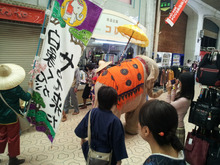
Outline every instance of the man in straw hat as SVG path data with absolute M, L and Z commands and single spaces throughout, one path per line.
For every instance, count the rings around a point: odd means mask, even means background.
M 15 113 L 11 108 L 13 108 L 18 114 L 19 112 L 19 99 L 26 101 L 30 100 L 31 98 L 33 84 L 30 80 L 29 84 L 29 88 L 27 93 L 19 86 L 24 79 L 25 77 L 25 73 L 24 69 L 20 66 L 15 64 L 0 64 L 0 93 L 2 97 L 1 99 L 0 97 L 0 153 L 4 153 L 6 146 L 7 142 L 8 144 L 9 165 L 17 165 L 21 164 L 25 162 L 25 159 L 18 159 L 17 156 L 20 155 L 20 133 L 19 135 L 20 127 L 19 122 L 17 117 Z M 7 103 L 8 105 L 5 104 Z
M 107 66 L 111 64 L 111 62 L 106 62 L 102 60 L 99 60 L 99 66 L 96 70 L 96 73 L 99 75 L 107 69 Z

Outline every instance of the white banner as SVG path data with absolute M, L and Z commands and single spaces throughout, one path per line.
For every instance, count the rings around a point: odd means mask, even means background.
M 43 45 L 39 63 L 42 65 L 46 65 L 46 69 L 41 71 L 35 78 L 33 98 L 33 102 L 30 107 L 28 117 L 31 122 L 36 125 L 36 129 L 46 133 L 51 142 L 53 141 L 61 119 L 65 99 L 73 81 L 75 69 L 79 61 L 81 55 L 91 36 L 102 10 L 100 7 L 87 0 L 56 0 L 54 4 L 52 15 L 47 28 Z

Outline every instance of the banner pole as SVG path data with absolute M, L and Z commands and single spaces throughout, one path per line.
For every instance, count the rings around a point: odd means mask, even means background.
M 159 37 L 160 23 L 160 19 L 161 15 L 160 6 L 161 0 L 158 0 L 157 12 L 156 25 L 155 39 L 154 44 L 154 61 L 156 61 L 157 54 L 158 48 Z
M 47 13 L 45 12 L 44 20 L 41 30 L 41 34 L 43 34 L 45 24 L 47 15 Z M 39 52 L 40 44 L 42 39 L 41 38 L 40 36 L 38 43 L 38 45 L 35 57 L 37 57 Z M 51 2 L 51 0 L 49 0 L 47 6 L 46 10 L 48 9 Z M 35 58 L 33 66 L 33 70 L 35 68 L 36 60 L 36 58 Z

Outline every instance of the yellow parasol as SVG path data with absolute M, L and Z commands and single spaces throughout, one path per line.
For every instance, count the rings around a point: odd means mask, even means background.
M 132 25 L 126 24 L 127 25 L 122 25 L 117 28 L 121 35 L 124 36 L 129 39 L 125 48 L 122 54 L 123 55 L 130 41 L 135 44 L 142 47 L 147 47 L 149 45 L 149 41 L 146 35 L 143 31 L 143 30 L 138 27 L 139 21 L 136 25 Z

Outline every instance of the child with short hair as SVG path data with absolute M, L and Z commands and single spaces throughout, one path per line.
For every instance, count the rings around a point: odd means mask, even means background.
M 97 93 L 98 99 L 98 108 L 94 108 L 90 110 L 75 129 L 75 134 L 81 138 L 81 142 L 83 153 L 86 160 L 89 150 L 88 141 L 84 139 L 87 138 L 88 120 L 90 111 L 92 111 L 90 120 L 91 126 L 90 124 L 91 130 L 91 149 L 96 150 L 94 151 L 108 153 L 112 151 L 112 155 L 111 164 L 114 165 L 121 165 L 121 160 L 128 157 L 125 145 L 125 140 L 124 129 L 122 124 L 119 118 L 115 116 L 112 112 L 113 109 L 116 108 L 117 102 L 117 96 L 118 98 L 117 92 L 114 88 L 107 86 L 101 86 Z

